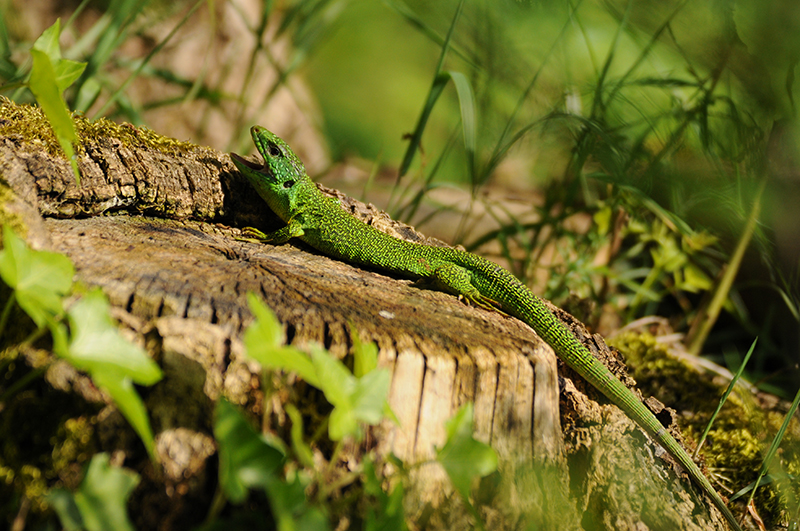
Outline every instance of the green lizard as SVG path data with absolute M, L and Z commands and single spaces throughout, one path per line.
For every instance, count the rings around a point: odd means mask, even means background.
M 531 326 L 562 360 L 619 407 L 667 450 L 711 499 L 736 531 L 742 530 L 720 496 L 685 451 L 632 392 L 626 387 L 552 314 L 541 300 L 533 294 L 507 270 L 479 256 L 452 248 L 421 245 L 394 238 L 354 218 L 339 206 L 338 201 L 323 194 L 307 175 L 303 164 L 285 142 L 265 128 L 253 126 L 250 134 L 265 163 L 254 163 L 232 153 L 232 161 L 274 212 L 286 223 L 285 227 L 267 235 L 251 227 L 244 230 L 255 241 L 283 244 L 292 238 L 299 238 L 326 255 L 346 261 L 395 272 L 407 277 L 430 279 L 440 288 L 484 308 L 506 312 Z

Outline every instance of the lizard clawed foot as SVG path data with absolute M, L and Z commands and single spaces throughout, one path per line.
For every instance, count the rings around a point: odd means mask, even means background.
M 459 299 L 464 301 L 467 304 L 473 304 L 489 311 L 492 311 L 500 314 L 506 317 L 510 317 L 507 313 L 502 310 L 501 304 L 485 296 L 476 291 L 474 294 L 460 294 Z
M 271 241 L 268 235 L 259 230 L 252 227 L 245 227 L 241 229 L 241 236 L 233 238 L 238 241 L 243 241 L 253 243 L 263 243 Z

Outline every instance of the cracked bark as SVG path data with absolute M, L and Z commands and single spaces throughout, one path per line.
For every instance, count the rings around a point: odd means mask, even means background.
M 103 449 L 124 451 L 146 475 L 132 503 L 139 527 L 173 529 L 204 513 L 210 498 L 207 462 L 215 451 L 209 423 L 214 400 L 222 395 L 260 415 L 263 410 L 256 367 L 243 356 L 242 332 L 252 319 L 244 298 L 249 290 L 264 298 L 286 328 L 288 341 L 299 346 L 315 340 L 342 358 L 350 351 L 350 328 L 379 347 L 380 364 L 393 372 L 389 401 L 401 425 L 383 423 L 369 438 L 381 453 L 392 452 L 408 463 L 425 463 L 412 471 L 414 487 L 406 505 L 421 527 L 448 528 L 470 522 L 440 469 L 430 461 L 445 441 L 444 423 L 465 402 L 475 403 L 475 437 L 494 446 L 503 461 L 497 497 L 514 503 L 486 502 L 481 511 L 490 526 L 513 529 L 521 511 L 544 527 L 563 529 L 707 529 L 724 527 L 690 485 L 653 456 L 653 446 L 618 409 L 592 401 L 599 396 L 567 368 L 559 369 L 566 379 L 557 379 L 554 353 L 522 322 L 467 306 L 449 295 L 324 257 L 300 243 L 277 247 L 236 241 L 237 227 L 252 225 L 269 232 L 280 223 L 237 174 L 227 155 L 201 147 L 172 155 L 107 137 L 88 147 L 80 159 L 81 187 L 77 188 L 68 163 L 21 139 L 0 136 L 0 178 L 13 195 L 3 208 L 24 221 L 32 245 L 64 253 L 74 261 L 80 282 L 101 287 L 110 298 L 116 316 L 160 362 L 167 377 L 152 389 L 143 389 L 166 470 L 163 478 L 150 469 L 124 422 L 115 417 L 114 430 L 102 440 Z M 353 214 L 399 237 L 419 241 L 427 239 L 370 207 L 331 191 Z M 553 309 L 629 385 L 621 359 L 569 315 Z M 80 376 L 64 364 L 56 364 L 47 377 L 59 389 L 73 389 Z M 275 413 L 272 423 L 277 433 L 286 435 L 286 419 Z M 630 496 L 632 490 L 648 493 L 646 497 Z M 531 468 L 531 458 L 547 466 Z

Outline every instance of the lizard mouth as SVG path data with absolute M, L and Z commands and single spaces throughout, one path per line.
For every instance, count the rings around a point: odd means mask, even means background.
M 264 169 L 264 164 L 259 161 L 255 161 L 247 159 L 235 153 L 231 153 L 230 155 L 233 160 L 252 170 L 256 171 L 260 171 Z

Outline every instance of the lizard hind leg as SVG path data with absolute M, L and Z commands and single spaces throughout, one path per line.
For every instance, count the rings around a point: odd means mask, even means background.
M 444 263 L 435 267 L 433 271 L 432 279 L 438 288 L 456 295 L 470 303 L 474 304 L 488 310 L 497 312 L 506 315 L 502 310 L 499 303 L 482 294 L 472 283 L 472 274 L 468 269 L 452 263 Z

